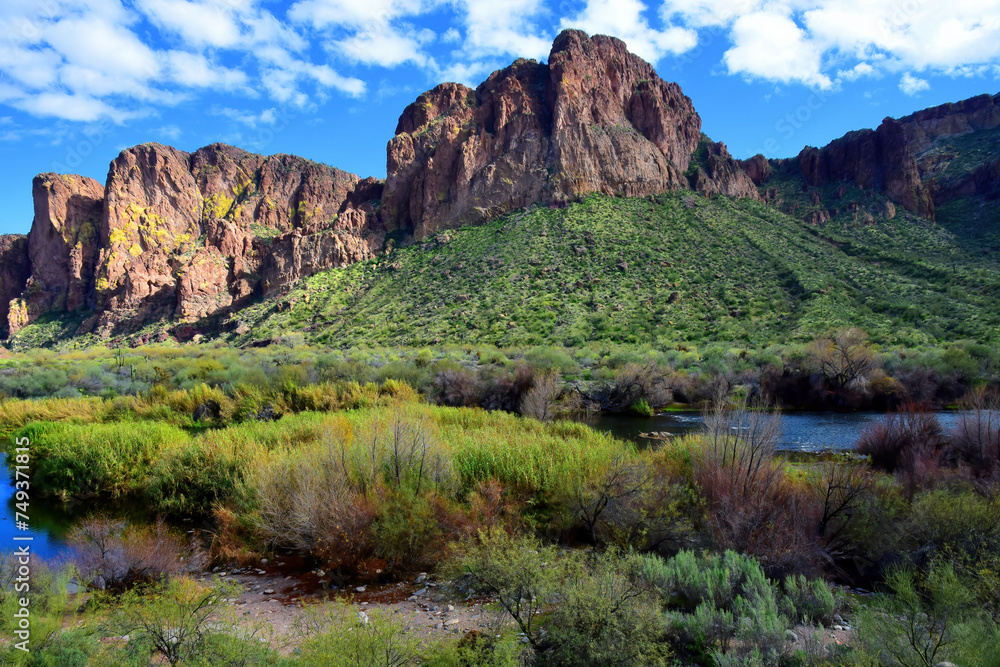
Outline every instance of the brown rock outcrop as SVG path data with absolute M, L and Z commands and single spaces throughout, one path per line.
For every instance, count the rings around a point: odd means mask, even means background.
M 756 185 L 741 163 L 731 157 L 724 143 L 708 141 L 705 145 L 704 167 L 699 166 L 693 175 L 689 177 L 691 188 L 707 195 L 719 194 L 734 197 L 761 199 Z
M 565 30 L 554 42 L 547 66 L 531 60 L 519 60 L 492 75 L 474 91 L 458 84 L 443 84 L 424 94 L 404 110 L 387 151 L 387 177 L 380 218 L 388 229 L 411 229 L 421 239 L 438 230 L 488 220 L 511 210 L 533 204 L 567 200 L 590 192 L 634 196 L 687 187 L 684 173 L 700 136 L 700 118 L 678 85 L 661 80 L 649 64 L 630 53 L 619 39 Z
M 5 234 L 0 236 L 0 327 L 1 333 L 6 337 L 9 333 L 9 322 L 12 305 L 17 311 L 13 319 L 15 323 L 22 326 L 21 319 L 27 314 L 18 298 L 22 293 L 31 274 L 31 268 L 28 250 L 28 237 L 18 234 Z
M 95 284 L 98 312 L 85 326 L 104 334 L 136 322 L 140 325 L 154 319 L 192 321 L 244 305 L 260 288 L 261 264 L 281 235 L 297 229 L 332 229 L 359 180 L 356 175 L 289 155 L 259 156 L 231 146 L 216 143 L 190 154 L 157 144 L 146 144 L 123 151 L 110 167 L 101 227 L 101 250 Z M 312 263 L 321 268 L 336 265 L 342 259 L 317 256 Z M 377 186 L 366 182 L 365 193 L 378 197 Z M 282 284 L 296 281 L 302 275 L 290 273 Z
M 769 161 L 762 154 L 758 154 L 745 161 L 739 161 L 740 165 L 756 186 L 762 186 L 769 181 L 773 175 L 773 169 Z
M 993 96 L 984 94 L 955 103 L 946 104 L 920 111 L 900 119 L 904 129 L 907 144 L 915 155 L 923 152 L 930 148 L 937 139 L 964 134 L 975 131 L 1000 127 L 1000 95 Z
M 908 210 L 930 218 L 934 218 L 934 205 L 929 191 L 922 182 L 915 158 L 908 145 L 903 125 L 895 119 L 886 118 L 877 130 L 854 131 L 820 149 L 805 147 L 798 157 L 802 174 L 808 184 L 815 186 L 830 182 L 847 181 L 855 183 L 858 187 L 884 193 Z
M 8 298 L 4 303 L 8 306 L 7 329 L 10 336 L 50 310 L 73 311 L 85 305 L 88 298 L 99 246 L 99 230 L 105 189 L 95 180 L 81 176 L 46 173 L 35 177 L 33 181 L 34 219 L 27 241 L 30 277 L 15 296 L 15 304 Z

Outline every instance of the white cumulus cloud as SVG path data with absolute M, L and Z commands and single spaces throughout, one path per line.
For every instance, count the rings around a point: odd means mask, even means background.
M 668 53 L 679 54 L 689 50 L 697 44 L 697 33 L 692 30 L 674 26 L 669 26 L 663 30 L 653 29 L 643 15 L 648 7 L 638 0 L 588 0 L 583 12 L 573 18 L 564 18 L 561 22 L 562 28 L 578 28 L 592 34 L 597 33 L 613 35 L 623 40 L 627 45 L 630 51 L 650 62 L 655 63 Z
M 919 93 L 930 89 L 930 85 L 928 81 L 918 78 L 907 72 L 903 76 L 900 82 L 899 87 L 902 92 L 909 96 L 913 96 Z
M 790 18 L 778 12 L 755 12 L 735 19 L 732 29 L 734 46 L 723 55 L 730 72 L 749 76 L 786 82 L 797 82 L 828 89 L 833 83 L 821 70 L 821 52 L 808 38 L 805 32 Z

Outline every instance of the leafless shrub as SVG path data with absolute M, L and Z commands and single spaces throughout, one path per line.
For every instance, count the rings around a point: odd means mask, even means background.
M 471 407 L 479 404 L 483 397 L 483 388 L 478 378 L 468 372 L 460 371 L 443 371 L 436 376 L 435 383 L 437 402 L 450 407 Z
M 817 338 L 808 348 L 808 353 L 819 371 L 835 389 L 846 388 L 853 384 L 863 382 L 874 369 L 878 367 L 878 360 L 868 341 L 868 335 L 857 327 L 838 331 L 828 338 Z
M 968 465 L 974 476 L 981 478 L 993 477 L 1000 469 L 1000 398 L 994 393 L 979 388 L 969 393 L 962 401 L 960 407 L 965 411 L 959 418 L 951 434 L 952 453 Z
M 846 544 L 844 533 L 855 515 L 862 511 L 870 503 L 875 486 L 875 482 L 872 472 L 865 466 L 852 463 L 834 461 L 827 463 L 810 483 L 810 491 L 820 504 L 822 509 L 817 526 L 817 534 L 823 544 L 828 557 L 832 559 L 841 556 Z
M 617 371 L 614 382 L 598 391 L 594 397 L 604 410 L 627 410 L 641 400 L 645 401 L 649 406 L 655 408 L 670 404 L 673 400 L 673 392 L 668 378 L 659 366 L 651 362 L 646 364 L 627 364 Z
M 535 382 L 535 375 L 533 369 L 528 366 L 518 366 L 513 375 L 504 375 L 496 378 L 485 388 L 481 405 L 488 410 L 500 410 L 508 412 L 515 412 L 519 409 L 522 399 Z
M 373 549 L 371 529 L 377 515 L 371 502 L 351 484 L 336 447 L 303 449 L 279 466 L 261 464 L 252 471 L 249 482 L 258 503 L 257 526 L 265 538 L 278 545 L 316 554 L 323 558 L 331 569 L 353 569 L 357 563 L 370 556 Z
M 185 545 L 181 539 L 170 533 L 165 523 L 159 519 L 153 527 L 134 526 L 123 520 L 96 515 L 81 522 L 69 532 L 68 542 L 75 549 L 77 566 L 83 579 L 94 587 L 119 593 L 138 584 L 164 581 L 174 575 L 202 568 L 207 561 L 205 556 L 197 547 Z
M 546 374 L 536 378 L 532 386 L 521 400 L 520 411 L 522 415 L 542 421 L 551 421 L 555 416 L 557 399 L 561 390 L 558 378 L 555 374 Z
M 938 463 L 944 439 L 943 430 L 936 416 L 921 406 L 909 403 L 900 410 L 886 415 L 881 421 L 870 424 L 863 430 L 856 445 L 856 452 L 869 456 L 873 467 L 897 474 L 905 485 L 910 498 L 918 487 L 932 484 L 939 472 Z
M 323 445 L 302 448 L 277 466 L 267 463 L 256 466 L 248 476 L 248 483 L 258 505 L 257 524 L 262 534 L 274 544 L 311 552 L 322 558 L 330 569 L 346 572 L 362 569 L 377 550 L 373 528 L 387 497 L 404 490 L 417 496 L 432 489 L 447 489 L 454 481 L 454 474 L 429 426 L 400 406 L 384 417 L 364 422 L 354 432 L 342 424 L 333 424 Z
M 378 493 L 383 483 L 396 490 L 406 486 L 417 495 L 431 487 L 444 488 L 451 484 L 454 478 L 449 458 L 444 455 L 429 423 L 410 412 L 403 406 L 397 406 L 384 418 L 368 421 L 361 425 L 355 434 L 353 446 L 348 446 L 344 440 L 340 441 L 341 464 L 348 473 L 360 492 L 366 495 Z
M 646 465 L 623 455 L 616 457 L 601 475 L 583 481 L 575 491 L 572 501 L 572 509 L 590 532 L 592 542 L 596 545 L 598 541 L 598 527 L 608 509 L 612 514 L 619 504 L 626 504 L 642 495 L 649 483 L 649 473 Z
M 780 415 L 770 411 L 770 406 L 761 399 L 749 403 L 743 399 L 729 405 L 720 399 L 706 419 L 704 438 L 705 448 L 695 467 L 696 480 L 707 500 L 715 535 L 721 546 L 754 555 L 771 574 L 811 570 L 817 557 L 816 504 L 812 498 L 797 491 L 784 473 L 782 466 L 773 459 L 780 432 Z

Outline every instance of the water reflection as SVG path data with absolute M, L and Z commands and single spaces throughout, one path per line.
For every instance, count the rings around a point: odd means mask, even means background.
M 3 479 L 0 483 L 0 497 L 3 501 L 0 519 L 0 551 L 12 551 L 26 542 L 14 542 L 13 536 L 31 536 L 31 553 L 47 560 L 68 556 L 68 549 L 65 542 L 66 534 L 72 522 L 72 516 L 62 503 L 49 501 L 36 497 L 29 488 L 29 505 L 27 514 L 29 518 L 29 530 L 25 531 L 17 529 L 15 514 L 18 510 L 14 496 L 15 490 L 13 478 L 6 467 L 6 454 L 0 454 L 0 466 L 2 466 Z
M 782 435 L 778 443 L 778 449 L 784 451 L 806 451 L 849 450 L 853 448 L 861 432 L 867 424 L 881 419 L 885 414 L 873 412 L 840 413 L 832 412 L 783 412 L 781 424 Z M 640 445 L 648 445 L 651 441 L 640 434 L 654 432 L 681 435 L 694 433 L 700 430 L 704 423 L 703 415 L 697 411 L 676 413 L 662 413 L 649 418 L 604 413 L 585 419 L 587 424 L 598 430 L 607 431 L 618 437 L 635 442 Z M 962 413 L 955 411 L 941 411 L 936 414 L 946 432 L 951 430 Z

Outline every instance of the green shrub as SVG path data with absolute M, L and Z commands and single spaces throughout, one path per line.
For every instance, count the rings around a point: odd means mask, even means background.
M 402 619 L 378 609 L 357 611 L 355 607 L 345 603 L 335 602 L 320 606 L 310 607 L 297 623 L 297 630 L 303 641 L 299 648 L 297 664 L 307 667 L 402 667 L 421 664 L 419 636 L 408 629 Z
M 857 637 L 863 648 L 883 664 L 896 664 L 908 667 L 928 667 L 943 661 L 951 661 L 957 664 L 997 664 L 1000 646 L 1000 626 L 975 604 L 975 595 L 948 564 L 936 564 L 923 578 L 910 568 L 901 567 L 890 570 L 886 576 L 887 591 L 877 594 L 859 614 Z M 973 655 L 985 658 L 985 662 L 972 661 Z
M 784 579 L 784 592 L 785 596 L 783 610 L 786 616 L 795 620 L 803 619 L 807 622 L 818 624 L 831 625 L 836 608 L 836 601 L 830 588 L 824 580 L 820 579 L 808 580 L 802 575 L 790 575 Z
M 92 496 L 119 497 L 142 491 L 150 467 L 169 450 L 187 442 L 190 436 L 174 426 L 152 422 L 125 422 L 81 425 L 63 422 L 39 422 L 19 429 L 7 446 L 10 454 L 17 438 L 27 438 L 31 441 L 33 470 L 32 488 L 40 495 L 55 496 L 65 500 Z
M 260 640 L 268 638 L 264 625 L 246 621 L 237 623 L 233 615 L 234 608 L 225 601 L 243 594 L 242 588 L 234 582 L 217 582 L 209 587 L 187 579 L 173 579 L 169 583 L 139 593 L 135 590 L 126 593 L 105 624 L 105 632 L 118 636 L 128 635 L 130 639 L 124 651 L 128 653 L 145 652 L 146 659 L 157 656 L 171 665 L 260 664 L 270 659 L 270 653 Z

